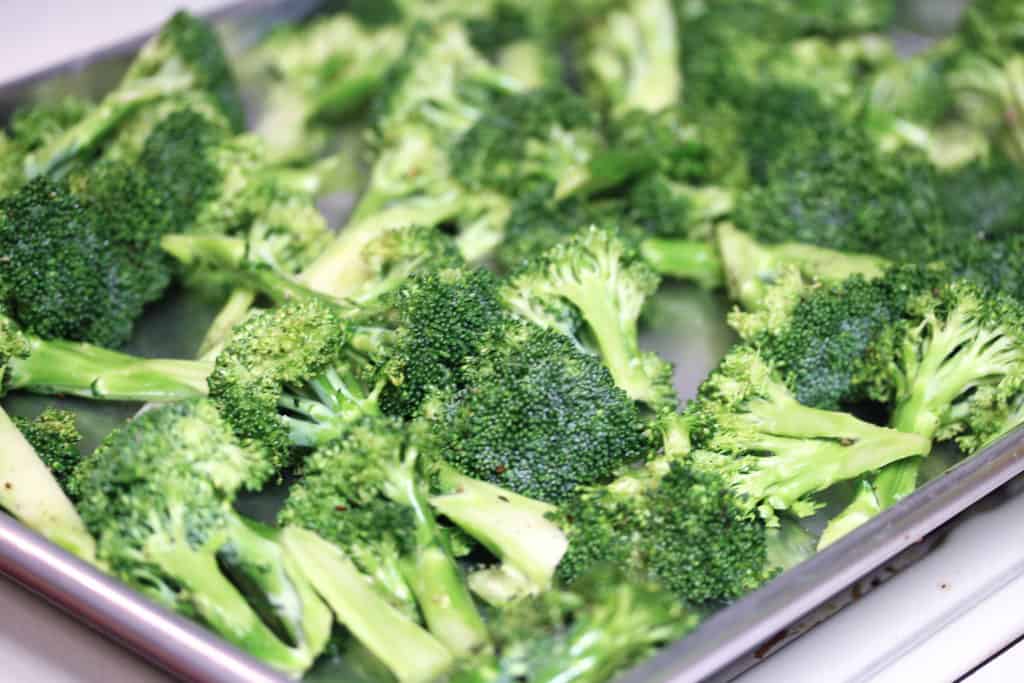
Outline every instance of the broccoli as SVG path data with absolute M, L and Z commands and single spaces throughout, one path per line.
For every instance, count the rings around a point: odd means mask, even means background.
M 332 621 L 330 613 L 280 545 L 276 531 L 265 529 L 237 514 L 231 506 L 238 491 L 257 489 L 272 471 L 259 452 L 243 447 L 209 401 L 197 398 L 148 411 L 111 433 L 95 452 L 81 462 L 75 474 L 80 510 L 87 526 L 98 537 L 98 555 L 116 576 L 166 607 L 200 620 L 231 642 L 273 666 L 294 675 L 305 671 L 325 645 Z
M 375 592 L 350 558 L 343 554 L 338 546 L 328 542 L 311 531 L 297 527 L 286 527 L 281 534 L 284 547 L 310 582 L 330 606 L 337 618 L 359 642 L 381 661 L 400 683 L 431 683 L 452 667 L 453 657 L 446 647 L 414 621 L 409 619 Z M 393 646 L 397 642 L 401 643 L 400 649 Z
M 63 489 L 74 499 L 74 491 L 68 491 L 74 469 L 80 460 L 79 444 L 81 435 L 75 424 L 75 414 L 69 411 L 47 408 L 34 419 L 29 419 L 16 416 L 12 418 L 15 425 L 51 472 Z
M 656 584 L 631 578 L 614 568 L 600 567 L 570 587 L 554 590 L 532 599 L 513 604 L 498 612 L 492 625 L 497 651 L 468 660 L 459 665 L 449 679 L 453 683 L 488 683 L 498 681 L 525 681 L 546 682 L 561 681 L 598 682 L 612 679 L 620 671 L 653 652 L 660 646 L 681 638 L 697 625 L 700 615 Z
M 304 527 L 335 543 L 373 580 L 375 588 L 391 603 L 403 611 L 414 610 L 417 603 L 430 631 L 457 656 L 465 656 L 487 645 L 486 630 L 426 500 L 426 481 L 420 476 L 420 459 L 432 458 L 430 439 L 417 424 L 407 427 L 394 418 L 368 417 L 352 426 L 341 440 L 316 450 L 304 463 L 302 479 L 291 491 L 281 518 L 282 524 Z
M 506 304 L 519 316 L 542 327 L 555 329 L 569 336 L 578 347 L 583 348 L 582 333 L 591 336 L 617 385 L 632 399 L 656 408 L 675 404 L 676 398 L 672 382 L 672 366 L 651 353 L 640 351 L 638 343 L 638 320 L 646 298 L 656 291 L 659 277 L 614 231 L 591 227 L 552 248 L 511 275 L 503 290 Z
M 44 174 L 62 174 L 69 163 L 93 150 L 133 112 L 165 97 L 174 97 L 193 89 L 209 92 L 216 100 L 221 110 L 236 129 L 241 128 L 243 121 L 242 108 L 233 74 L 216 35 L 208 24 L 182 11 L 174 15 L 154 38 L 141 49 L 118 86 L 105 97 L 94 109 L 40 147 L 26 154 L 23 164 L 26 178 L 31 179 Z
M 460 369 L 460 385 L 440 388 L 423 402 L 423 414 L 430 420 L 440 442 L 438 448 L 444 459 L 463 473 L 545 502 L 556 503 L 572 496 L 577 486 L 608 481 L 619 466 L 645 458 L 648 448 L 643 422 L 634 403 L 616 386 L 608 372 L 594 356 L 582 352 L 562 334 L 523 323 L 509 322 L 484 339 L 475 354 L 467 358 Z
M 87 561 L 96 563 L 96 543 L 62 487 L 75 477 L 66 477 L 66 467 L 70 465 L 71 443 L 77 441 L 73 434 L 73 424 L 68 426 L 66 417 L 49 412 L 33 423 L 26 423 L 15 417 L 14 421 L 0 408 L 0 433 L 3 437 L 5 446 L 0 463 L 0 476 L 4 484 L 0 487 L 0 506 L 24 524 L 57 545 Z M 55 479 L 58 462 L 62 482 Z
M 15 194 L 0 200 L 0 250 L 5 255 L 0 265 L 0 288 L 9 311 L 27 331 L 42 336 L 86 341 L 105 346 L 118 346 L 126 340 L 145 305 L 160 296 L 170 280 L 170 263 L 159 247 L 159 238 L 167 228 L 167 219 L 160 199 L 134 167 L 115 162 L 103 162 L 63 182 L 39 178 L 25 185 Z
M 199 396 L 206 393 L 207 377 L 214 367 L 210 362 L 169 359 L 141 358 L 85 343 L 56 339 L 47 340 L 21 331 L 11 319 L 0 313 L 0 343 L 3 347 L 4 365 L 0 391 L 23 390 L 35 393 L 57 395 L 72 395 L 99 400 L 164 402 Z
M 89 101 L 75 96 L 66 96 L 52 101 L 45 101 L 15 110 L 11 117 L 9 125 L 10 137 L 0 134 L 0 197 L 14 192 L 27 181 L 23 163 L 25 156 L 46 146 L 59 137 L 64 131 L 80 121 L 90 113 L 95 106 Z

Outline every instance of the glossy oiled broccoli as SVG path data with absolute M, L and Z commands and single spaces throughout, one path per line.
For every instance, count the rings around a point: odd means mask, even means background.
M 101 163 L 71 178 L 71 183 L 39 178 L 0 202 L 0 280 L 7 309 L 26 330 L 40 336 L 88 341 L 107 346 L 118 346 L 127 339 L 144 306 L 162 293 L 170 278 L 170 264 L 159 248 L 159 237 L 166 231 L 167 219 L 160 198 L 133 167 L 114 162 Z
M 74 491 L 68 491 L 68 485 L 72 478 L 72 473 L 81 458 L 79 447 L 81 435 L 75 424 L 75 414 L 69 411 L 48 408 L 32 420 L 15 416 L 12 420 L 61 486 L 74 498 Z
M 83 461 L 75 473 L 80 509 L 86 524 L 98 538 L 98 555 L 116 576 L 162 605 L 199 620 L 226 639 L 274 667 L 296 676 L 306 670 L 326 644 L 332 621 L 330 612 L 279 543 L 277 531 L 264 528 L 234 512 L 232 505 L 238 491 L 260 487 L 272 470 L 259 453 L 243 447 L 209 401 L 201 399 L 170 405 L 144 413 L 109 435 L 95 452 Z
M 462 386 L 441 391 L 425 400 L 424 411 L 434 423 L 440 455 L 463 473 L 543 501 L 560 502 L 572 495 L 578 485 L 601 483 L 610 479 L 619 466 L 645 458 L 648 446 L 642 418 L 632 401 L 620 390 L 597 358 L 581 351 L 564 335 L 523 323 L 511 323 L 496 332 L 460 369 Z
M 536 598 L 515 603 L 499 611 L 490 627 L 496 643 L 496 652 L 467 660 L 457 667 L 450 679 L 454 683 L 495 683 L 499 681 L 602 683 L 654 651 L 660 646 L 677 640 L 693 629 L 699 621 L 698 614 L 655 583 L 634 579 L 613 567 L 600 567 L 572 586 L 548 592 Z
M 30 179 L 43 174 L 61 174 L 69 162 L 93 150 L 131 114 L 140 108 L 166 97 L 174 97 L 190 90 L 206 91 L 215 98 L 221 110 L 237 130 L 243 125 L 243 113 L 233 74 L 218 39 L 211 26 L 185 12 L 178 12 L 163 27 L 159 33 L 141 49 L 118 86 L 105 97 L 93 110 L 39 148 L 28 153 L 23 160 L 25 176 Z
M 652 353 L 639 350 L 638 321 L 646 298 L 655 292 L 659 277 L 634 251 L 629 244 L 613 231 L 591 226 L 527 263 L 503 285 L 503 294 L 507 305 L 518 316 L 542 327 L 554 329 L 566 335 L 583 349 L 585 340 L 592 339 L 616 383 L 630 398 L 655 408 L 675 404 L 676 398 L 671 382 L 672 366 Z
M 367 418 L 352 426 L 342 439 L 317 450 L 304 462 L 302 480 L 292 489 L 280 519 L 283 524 L 307 528 L 339 546 L 373 582 L 375 589 L 397 608 L 413 616 L 420 611 L 429 630 L 457 656 L 466 656 L 485 646 L 487 638 L 486 630 L 430 508 L 420 460 L 432 458 L 430 439 L 418 425 L 407 427 L 394 418 Z
M 364 415 L 379 413 L 378 398 L 382 383 L 371 375 L 370 364 L 356 348 L 357 341 L 335 308 L 316 299 L 310 299 L 255 313 L 240 326 L 217 358 L 209 380 L 210 394 L 239 435 L 264 447 L 275 469 L 291 463 L 290 448 L 319 446 L 341 436 L 350 425 Z

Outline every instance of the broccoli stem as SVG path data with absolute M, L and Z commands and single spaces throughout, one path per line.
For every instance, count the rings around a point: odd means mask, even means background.
M 86 529 L 76 510 L 50 471 L 4 410 L 0 409 L 0 443 L 4 444 L 0 457 L 0 506 L 24 524 L 57 545 L 85 560 L 96 564 L 95 541 Z
M 390 670 L 401 683 L 428 683 L 437 679 L 452 666 L 454 660 L 448 649 L 426 631 L 405 617 L 376 593 L 351 561 L 338 548 L 312 532 L 294 527 L 286 527 L 282 533 L 283 544 L 314 587 L 331 607 L 340 623 Z
M 222 346 L 230 337 L 234 327 L 244 320 L 256 297 L 256 292 L 250 289 L 242 288 L 236 288 L 230 294 L 227 300 L 214 319 L 199 346 L 199 358 L 206 358 L 211 351 Z
M 818 542 L 818 550 L 825 548 L 866 522 L 881 512 L 882 508 L 872 485 L 869 481 L 862 479 L 859 483 L 853 501 L 838 515 L 829 521 Z
M 96 399 L 119 401 L 167 402 L 207 395 L 207 378 L 213 368 L 212 362 L 169 359 L 152 359 L 140 358 L 84 343 L 30 338 L 31 350 L 28 357 L 12 359 L 8 365 L 7 386 L 13 389 L 24 389 L 35 393 L 50 394 L 67 394 Z
M 513 493 L 502 488 L 464 475 L 447 465 L 443 465 L 438 478 L 441 489 L 449 493 L 430 498 L 431 506 L 484 546 L 504 563 L 516 569 L 528 579 L 532 592 L 547 590 L 550 585 L 556 567 L 567 549 L 568 541 L 561 529 L 546 517 L 555 510 L 554 506 Z
M 333 619 L 329 608 L 325 605 L 295 566 L 292 558 L 284 552 L 277 539 L 278 531 L 232 514 L 229 519 L 229 544 L 220 550 L 220 555 L 227 565 L 244 577 L 246 583 L 254 588 L 256 595 L 249 597 L 262 603 L 299 651 L 307 652 L 311 662 L 325 646 L 330 636 Z
M 643 241 L 640 246 L 641 255 L 658 273 L 676 278 L 696 282 L 706 289 L 713 289 L 723 285 L 724 279 L 721 262 L 714 246 L 705 242 L 675 239 L 650 238 Z
M 464 580 L 442 536 L 414 471 L 416 458 L 414 451 L 405 460 L 400 468 L 393 473 L 394 499 L 411 507 L 416 521 L 416 549 L 405 563 L 405 577 L 417 599 L 429 629 L 455 656 L 467 656 L 486 646 L 489 640 L 488 632 L 478 612 Z
M 414 203 L 386 208 L 360 219 L 351 220 L 343 231 L 299 277 L 299 282 L 314 291 L 341 299 L 351 296 L 369 279 L 373 276 L 373 272 L 363 255 L 363 249 L 374 239 L 388 230 L 414 225 L 435 225 L 452 216 L 457 212 L 461 200 L 450 196 L 418 206 Z
M 183 91 L 192 86 L 194 78 L 186 75 L 164 76 L 128 81 L 113 91 L 89 114 L 42 149 L 26 156 L 24 163 L 24 173 L 28 180 L 44 174 L 59 175 L 67 162 L 94 147 L 129 115 L 139 107 L 154 100 Z
M 215 631 L 231 642 L 277 669 L 298 676 L 311 665 L 313 657 L 308 653 L 288 647 L 265 625 L 235 586 L 222 574 L 215 553 L 223 538 L 215 536 L 202 546 L 195 549 L 187 538 L 187 531 L 179 528 L 179 535 L 172 537 L 155 537 L 146 544 L 145 555 L 182 583 L 201 619 Z

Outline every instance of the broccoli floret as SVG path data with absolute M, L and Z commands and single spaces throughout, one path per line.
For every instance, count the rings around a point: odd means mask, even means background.
M 198 619 L 225 638 L 274 667 L 297 676 L 308 668 L 327 642 L 332 620 L 329 611 L 281 548 L 275 531 L 264 529 L 237 514 L 231 506 L 239 490 L 259 488 L 272 470 L 260 453 L 243 447 L 209 401 L 201 399 L 177 403 L 144 413 L 109 435 L 94 453 L 82 461 L 76 473 L 82 517 L 98 539 L 98 555 L 116 576 L 166 607 Z
M 105 97 L 93 110 L 38 149 L 27 154 L 24 159 L 24 175 L 30 179 L 43 174 L 61 174 L 68 163 L 93 150 L 132 113 L 166 97 L 173 97 L 191 90 L 202 90 L 210 93 L 236 130 L 243 126 L 243 112 L 234 77 L 216 34 L 208 24 L 184 12 L 179 12 L 163 26 L 159 34 L 141 49 L 118 86 Z
M 419 459 L 432 457 L 430 442 L 416 425 L 407 428 L 394 418 L 368 418 L 352 426 L 343 439 L 318 450 L 304 462 L 302 479 L 291 491 L 280 522 L 306 528 L 335 543 L 370 577 L 379 593 L 399 609 L 414 614 L 418 604 L 429 630 L 458 657 L 473 653 L 487 643 L 487 632 L 428 504 Z
M 612 679 L 616 674 L 664 645 L 684 636 L 698 624 L 699 615 L 657 584 L 631 578 L 614 568 L 600 567 L 569 588 L 563 588 L 509 606 L 497 613 L 491 626 L 498 651 L 463 662 L 450 677 L 452 683 L 486 683 L 528 680 L 538 682 L 570 681 L 595 683 Z
M 9 126 L 10 137 L 0 134 L 0 196 L 12 193 L 26 182 L 24 159 L 27 155 L 45 147 L 58 138 L 68 129 L 86 117 L 95 106 L 89 101 L 75 96 L 65 96 L 54 101 L 46 101 L 18 109 L 12 114 Z
M 568 334 L 578 346 L 583 347 L 581 333 L 591 336 L 617 385 L 632 399 L 656 408 L 674 404 L 677 399 L 671 382 L 672 366 L 652 353 L 640 351 L 638 340 L 638 321 L 646 298 L 655 292 L 659 281 L 657 274 L 614 231 L 590 227 L 526 264 L 519 272 L 512 274 L 503 287 L 505 301 L 512 311 L 530 322 Z M 586 329 L 579 329 L 580 317 Z
M 75 415 L 70 411 L 48 408 L 33 419 L 14 417 L 13 421 L 57 481 L 71 497 L 75 497 L 74 492 L 67 489 L 72 479 L 72 473 L 80 459 L 79 445 L 81 435 L 75 424 Z
M 231 123 L 213 96 L 204 91 L 189 91 L 173 97 L 161 100 L 136 112 L 121 125 L 103 149 L 102 158 L 130 162 L 137 162 L 142 154 L 150 135 L 169 117 L 179 112 L 190 112 L 203 119 L 212 128 L 221 130 L 226 134 L 233 133 Z
M 118 346 L 126 340 L 145 305 L 159 296 L 168 284 L 171 272 L 168 261 L 159 248 L 159 240 L 168 223 L 159 197 L 133 167 L 113 162 L 97 164 L 86 172 L 73 177 L 70 183 L 39 178 L 0 202 L 0 250 L 5 256 L 0 267 L 3 295 L 9 310 L 25 329 L 37 335 L 87 341 L 106 346 Z
M 440 390 L 425 401 L 424 412 L 432 421 L 441 445 L 437 447 L 442 456 L 461 472 L 539 500 L 557 503 L 572 495 L 578 485 L 599 483 L 610 479 L 619 466 L 642 459 L 647 451 L 644 424 L 634 404 L 616 385 L 598 359 L 577 349 L 576 345 L 563 335 L 526 324 L 510 323 L 480 346 L 477 354 L 467 359 L 460 368 L 461 387 Z
M 339 622 L 391 672 L 400 683 L 432 683 L 453 666 L 453 657 L 449 650 L 432 635 L 380 597 L 350 558 L 343 554 L 340 548 L 308 530 L 292 526 L 282 530 L 282 542 L 301 570 L 334 612 Z M 394 646 L 395 642 L 401 642 L 401 649 Z
M 210 395 L 243 440 L 258 443 L 276 470 L 291 463 L 290 447 L 316 447 L 341 436 L 350 425 L 364 415 L 379 413 L 378 397 L 383 382 L 372 377 L 370 360 L 353 347 L 358 343 L 336 308 L 314 298 L 255 313 L 240 326 L 216 359 L 214 369 L 209 378 Z

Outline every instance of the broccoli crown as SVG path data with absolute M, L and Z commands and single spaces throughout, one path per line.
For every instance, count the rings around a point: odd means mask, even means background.
M 401 558 L 415 551 L 417 527 L 414 509 L 402 500 L 399 477 L 407 445 L 404 426 L 395 418 L 365 418 L 354 424 L 344 437 L 316 450 L 303 463 L 302 478 L 291 490 L 279 517 L 281 524 L 301 526 L 340 546 L 373 581 L 377 590 L 390 602 L 407 613 L 416 614 L 415 602 L 401 572 Z
M 81 458 L 79 443 L 82 437 L 75 424 L 75 415 L 70 411 L 48 408 L 33 419 L 14 417 L 13 421 L 61 486 L 73 498 L 78 497 L 75 490 L 73 473 Z
M 80 512 L 88 528 L 98 537 L 100 554 L 118 574 L 167 604 L 167 599 L 188 601 L 187 593 L 150 553 L 158 555 L 158 546 L 164 542 L 201 548 L 218 536 L 235 493 L 244 488 L 256 490 L 271 474 L 265 462 L 256 454 L 241 447 L 211 402 L 200 399 L 168 405 L 142 414 L 109 435 L 94 453 L 82 460 L 75 473 Z
M 769 288 L 764 307 L 757 312 L 734 315 L 731 321 L 743 337 L 758 348 L 766 361 L 776 368 L 799 403 L 819 408 L 834 409 L 869 397 L 872 370 L 866 356 L 883 333 L 902 319 L 908 300 L 917 293 L 940 283 L 944 276 L 942 272 L 910 266 L 891 269 L 885 277 L 869 280 L 856 275 L 839 283 L 821 286 L 807 286 L 800 277 L 783 279 L 783 284 Z
M 531 681 L 550 683 L 557 680 L 597 682 L 612 679 L 614 675 L 663 645 L 683 636 L 697 625 L 699 616 L 657 583 L 631 577 L 609 565 L 597 567 L 570 587 L 552 590 L 534 598 L 516 602 L 498 612 L 491 626 L 497 652 L 464 662 L 451 677 L 453 682 L 519 680 L 527 671 Z
M 511 275 L 502 290 L 506 303 L 515 314 L 540 326 L 558 330 L 571 336 L 576 344 L 583 347 L 576 328 L 580 318 L 586 325 L 584 333 L 592 338 L 617 384 L 633 399 L 657 407 L 674 404 L 676 399 L 672 381 L 672 367 L 654 354 L 640 350 L 638 340 L 638 321 L 647 297 L 653 294 L 659 283 L 659 276 L 616 231 L 591 226 L 557 245 L 538 257 L 525 263 L 521 270 Z
M 497 97 L 479 120 L 465 132 L 451 150 L 451 163 L 454 176 L 470 189 L 490 189 L 513 196 L 539 183 L 555 182 L 560 186 L 578 184 L 588 162 L 604 144 L 599 116 L 585 99 L 564 88 L 546 88 L 520 93 L 511 93 Z
M 148 106 L 136 110 L 116 131 L 113 137 L 103 148 L 103 158 L 134 162 L 138 160 L 150 136 L 162 122 L 170 116 L 180 111 L 189 111 L 205 119 L 210 125 L 221 129 L 226 133 L 231 133 L 231 124 L 212 96 L 204 91 L 190 90 L 172 97 L 159 100 Z
M 642 420 L 634 404 L 614 383 L 608 372 L 595 357 L 580 352 L 570 340 L 557 333 L 525 324 L 510 324 L 482 343 L 478 354 L 467 359 L 461 369 L 463 386 L 434 394 L 425 402 L 424 411 L 433 423 L 442 456 L 462 472 L 537 499 L 556 503 L 572 496 L 577 486 L 607 481 L 621 465 L 643 459 L 649 447 Z
M 895 404 L 893 424 L 899 428 L 939 439 L 957 438 L 959 444 L 970 453 L 1002 432 L 1008 415 L 1012 414 L 1024 379 L 1024 353 L 1021 341 L 1024 334 L 1024 309 L 1019 302 L 1005 295 L 995 295 L 970 281 L 952 280 L 937 286 L 923 290 L 907 300 L 904 318 L 891 328 L 873 345 L 869 358 L 872 396 Z
M 939 197 L 950 229 L 975 234 L 978 240 L 995 240 L 1014 235 L 1024 223 L 1024 200 L 1017 191 L 1024 179 L 1024 173 L 1018 165 L 1004 156 L 997 154 L 990 158 L 977 160 L 939 175 Z
M 536 38 L 536 28 L 528 6 L 517 0 L 496 0 L 488 12 L 468 17 L 464 20 L 472 45 L 483 53 L 493 58 L 502 47 L 518 41 Z
M 736 223 L 757 238 L 770 242 L 798 241 L 844 251 L 878 254 L 891 258 L 907 255 L 916 262 L 932 252 L 931 244 L 939 242 L 944 225 L 937 194 L 934 170 L 928 162 L 909 154 L 887 157 L 878 152 L 859 130 L 836 131 L 827 139 L 808 141 L 783 152 L 775 164 L 765 185 L 751 189 L 739 198 L 733 216 Z
M 127 339 L 145 304 L 158 297 L 169 282 L 170 268 L 159 247 L 159 237 L 167 227 L 159 199 L 134 169 L 113 162 L 100 164 L 67 183 L 36 179 L 0 203 L 0 248 L 6 256 L 0 269 L 0 275 L 10 312 L 26 330 L 45 338 L 57 337 L 91 342 L 105 346 L 118 346 Z
M 171 114 L 158 124 L 147 139 L 139 160 L 151 184 L 163 193 L 173 229 L 177 231 L 224 234 L 246 224 L 253 211 L 250 205 L 253 192 L 249 189 L 262 166 L 262 151 L 255 139 L 244 136 L 232 137 L 225 133 L 224 129 L 195 110 L 186 108 Z
M 289 426 L 293 421 L 329 419 L 325 416 L 303 414 L 300 399 L 308 393 L 311 402 L 319 398 L 316 388 L 308 387 L 327 372 L 344 363 L 349 332 L 335 309 L 314 298 L 255 313 L 238 328 L 216 360 L 214 369 L 209 378 L 210 394 L 239 435 L 266 447 L 275 466 L 279 468 L 289 462 L 289 450 L 294 438 Z M 328 413 L 337 406 L 325 397 Z M 295 401 L 288 401 L 285 396 L 297 394 Z
M 236 131 L 242 130 L 245 122 L 244 111 L 233 70 L 216 33 L 210 24 L 184 11 L 178 11 L 162 28 L 158 35 L 142 48 L 126 75 L 126 81 L 162 75 L 175 70 L 185 70 L 192 79 L 192 88 L 209 92 Z
M 488 335 L 500 332 L 507 319 L 497 292 L 497 279 L 484 268 L 453 267 L 425 271 L 414 275 L 388 298 L 389 310 L 385 314 L 387 325 L 396 331 L 389 353 L 386 371 L 392 382 L 382 393 L 382 407 L 390 414 L 408 416 L 414 413 L 431 388 L 443 388 L 453 384 L 461 384 L 461 367 L 466 358 L 477 352 Z

